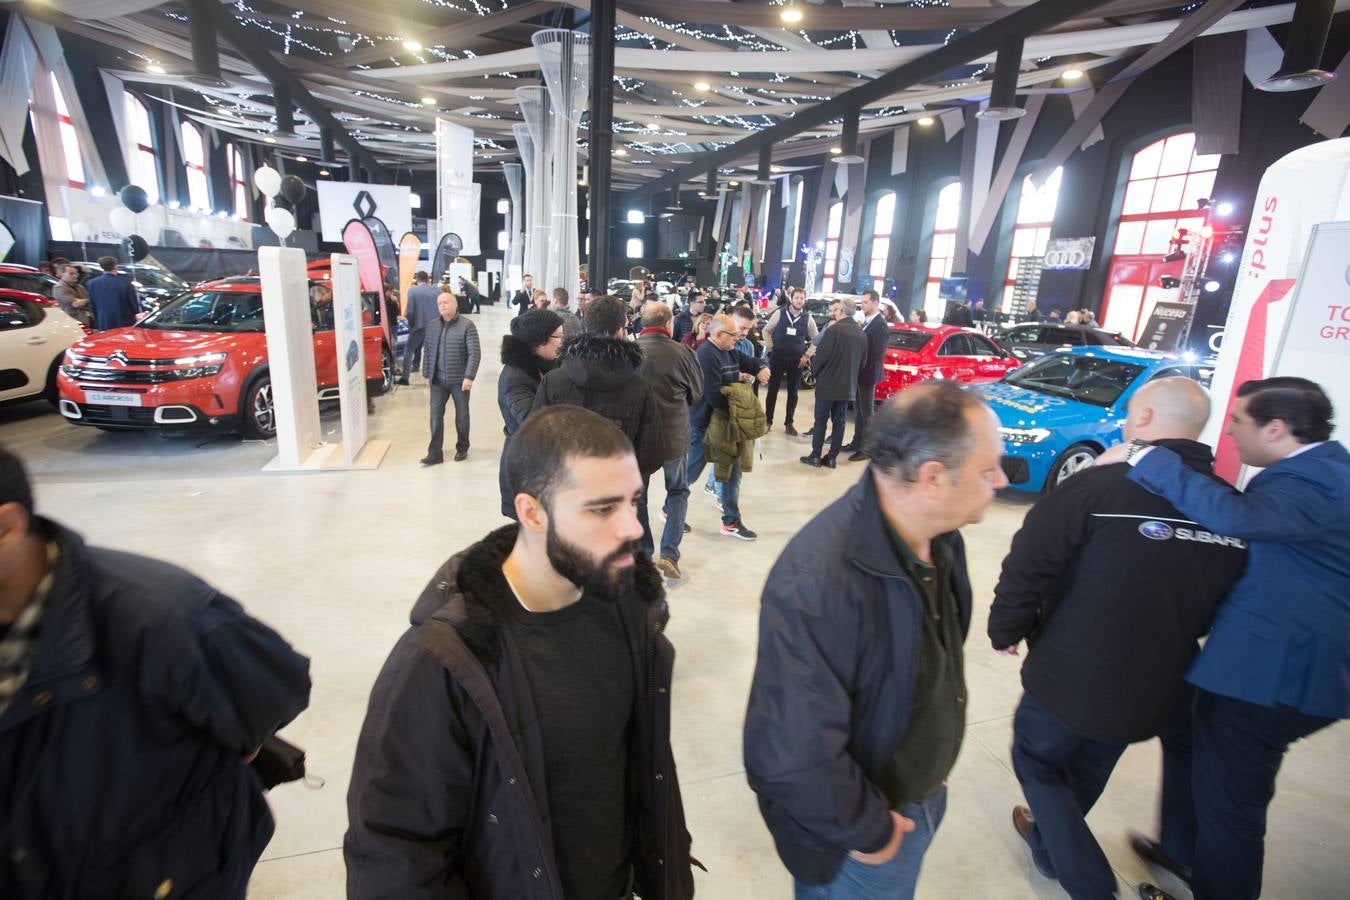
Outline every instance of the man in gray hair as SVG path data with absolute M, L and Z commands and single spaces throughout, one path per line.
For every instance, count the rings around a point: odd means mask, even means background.
M 758 657 L 745 725 L 744 756 L 747 775 L 781 859 L 801 887 L 830 886 L 821 896 L 892 900 L 913 897 L 923 857 L 946 810 L 946 780 L 962 745 L 967 707 L 962 647 L 971 618 L 971 591 L 960 527 L 980 521 L 995 492 L 1008 484 L 999 462 L 1003 449 L 996 418 L 978 397 L 947 381 L 918 385 L 892 397 L 875 416 L 865 438 L 870 464 L 859 482 L 804 527 L 788 544 L 769 574 L 762 598 Z

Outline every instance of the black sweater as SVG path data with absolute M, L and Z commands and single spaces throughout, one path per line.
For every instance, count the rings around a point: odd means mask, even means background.
M 1029 693 L 1079 735 L 1100 741 L 1133 742 L 1154 736 L 1180 695 L 1184 675 L 1222 599 L 1241 573 L 1246 561 L 1245 542 L 1212 533 L 1186 518 L 1169 503 L 1127 479 L 1128 467 L 1122 464 L 1089 469 L 1056 488 L 1030 511 L 1004 562 L 987 629 L 996 650 L 1028 640 L 1030 651 L 1022 670 L 1023 685 Z M 1209 474 L 1213 460 L 1208 447 L 1193 441 L 1159 441 L 1180 455 L 1190 467 Z

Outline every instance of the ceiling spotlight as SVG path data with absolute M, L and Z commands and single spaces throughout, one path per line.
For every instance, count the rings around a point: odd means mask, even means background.
M 301 155 L 295 157 L 295 161 L 300 163 L 304 163 L 308 162 L 308 157 Z
M 433 106 L 437 104 L 436 98 L 429 96 L 425 96 L 421 98 L 421 104 L 429 106 Z
M 1219 216 L 1229 216 L 1234 210 L 1234 205 L 1230 202 L 1225 201 L 1217 204 L 1215 208 L 1215 213 Z
M 740 181 L 732 180 L 727 183 L 731 187 L 739 187 Z
M 276 144 L 277 142 L 276 138 L 272 136 L 268 135 L 269 136 L 264 136 L 264 142 L 271 144 Z
M 838 155 L 842 153 L 842 149 L 837 146 L 833 146 L 829 148 L 829 153 L 833 155 Z
M 655 121 L 646 123 L 646 129 L 649 131 L 659 131 L 661 127 L 659 123 Z
M 1071 68 L 1066 70 L 1062 73 L 1061 78 L 1066 81 L 1075 81 L 1080 79 L 1084 76 L 1084 72 L 1080 69 L 1075 68 Z
M 780 17 L 783 22 L 789 24 L 796 24 L 801 22 L 803 18 L 803 14 L 801 10 L 793 5 L 788 5 L 780 12 Z
M 224 107 L 217 107 L 216 110 L 217 114 L 224 116 L 231 116 L 235 115 L 235 111 Z
M 770 173 L 777 174 L 782 172 L 782 167 L 777 165 L 772 165 L 770 168 Z
M 1211 279 L 1205 282 L 1204 287 L 1205 291 L 1211 293 L 1216 292 L 1220 289 L 1221 285 L 1219 281 Z
M 925 115 L 916 120 L 919 126 L 928 127 L 933 125 L 935 121 L 934 117 Z
M 694 84 L 694 90 L 701 92 L 707 92 L 711 90 L 711 85 L 705 81 L 699 81 Z
M 319 170 L 318 174 L 321 176 L 326 177 L 330 175 L 330 171 L 325 168 Z
M 1335 10 L 1335 4 L 1326 0 L 1302 0 L 1296 3 L 1284 45 L 1284 51 L 1280 69 L 1255 86 L 1262 91 L 1285 92 L 1316 88 L 1331 81 L 1336 77 L 1335 73 L 1321 68 L 1321 62 Z
M 413 53 L 417 53 L 423 51 L 422 43 L 410 38 L 403 40 L 402 45 L 406 50 Z
M 618 146 L 613 149 L 613 155 L 619 157 L 623 157 L 627 156 L 627 150 L 622 146 Z
M 162 75 L 166 74 L 166 69 L 158 63 L 151 63 L 146 66 L 146 71 L 153 74 Z

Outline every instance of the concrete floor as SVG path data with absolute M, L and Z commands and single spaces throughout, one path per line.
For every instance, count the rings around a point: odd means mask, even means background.
M 350 767 L 371 684 L 422 586 L 443 560 L 499 525 L 496 474 L 502 432 L 496 404 L 497 347 L 508 320 L 505 309 L 489 307 L 476 319 L 487 353 L 472 400 L 474 445 L 468 461 L 424 470 L 426 389 L 418 383 L 377 401 L 370 434 L 394 442 L 381 469 L 369 472 L 296 476 L 267 475 L 259 471 L 275 452 L 270 444 L 105 433 L 69 425 L 42 403 L 0 410 L 0 441 L 25 458 L 33 472 L 40 511 L 81 530 L 91 542 L 160 557 L 191 569 L 236 598 L 313 659 L 312 706 L 283 735 L 307 750 L 310 771 L 327 782 L 317 791 L 292 783 L 271 793 L 278 829 L 252 881 L 251 900 L 336 898 L 345 894 L 341 848 Z M 760 443 L 762 455 L 742 486 L 742 514 L 761 539 L 749 544 L 718 536 L 719 516 L 707 496 L 694 492 L 682 562 L 687 577 L 670 591 L 672 639 L 677 649 L 674 742 L 695 853 L 710 871 L 697 874 L 698 897 L 726 900 L 790 897 L 791 887 L 744 780 L 739 733 L 754 660 L 759 593 L 768 569 L 790 535 L 862 473 L 860 464 L 810 471 L 796 463 L 806 444 L 777 430 Z M 1034 871 L 1008 817 L 1020 794 L 1007 757 L 1021 660 L 994 655 L 983 635 L 990 596 L 1009 542 L 1029 506 L 1025 497 L 999 497 L 983 523 L 965 530 L 977 608 L 968 647 L 969 734 L 950 782 L 950 806 L 925 865 L 919 894 L 928 897 L 1052 898 L 1066 895 Z M 1335 727 L 1294 748 L 1284 767 L 1270 823 L 1264 896 L 1279 898 L 1343 898 L 1350 894 L 1350 727 Z M 1118 874 L 1123 897 L 1148 874 L 1127 848 L 1128 830 L 1153 827 L 1160 751 L 1152 741 L 1129 749 L 1090 821 Z M 336 434 L 339 421 L 330 411 L 324 427 Z M 797 425 L 809 415 L 809 393 Z

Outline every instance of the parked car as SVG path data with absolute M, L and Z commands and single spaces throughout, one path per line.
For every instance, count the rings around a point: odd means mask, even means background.
M 186 430 L 204 428 L 237 430 L 250 439 L 274 436 L 276 421 L 269 371 L 260 282 L 257 277 L 238 277 L 206 283 L 178 297 L 131 327 L 101 332 L 70 347 L 57 379 L 61 412 L 73 423 L 109 429 Z M 322 281 L 311 281 L 310 305 L 319 400 L 337 399 L 339 376 L 331 292 Z M 363 295 L 365 365 L 370 393 L 377 395 L 389 390 L 393 382 L 393 356 L 380 326 L 380 305 Z
M 1140 385 L 1157 378 L 1177 376 L 1189 377 L 1208 387 L 1214 369 L 1183 357 L 1135 348 L 1077 347 L 1053 351 L 1010 373 L 1002 382 L 973 387 L 989 404 L 999 417 L 1005 448 L 1003 468 L 1013 489 L 1033 492 L 1049 490 L 1091 464 L 1104 449 L 1121 440 L 1128 402 Z
M 1044 322 L 1039 323 L 1031 322 L 1008 327 L 997 339 L 998 344 L 1022 362 L 1028 362 L 1061 347 L 1084 346 L 1128 347 L 1137 346 L 1119 333 L 1097 328 Z
M 86 337 L 87 331 L 80 323 L 60 309 L 54 302 L 37 294 L 0 288 L 0 405 L 24 402 L 39 398 L 46 398 L 53 406 L 58 405 L 57 383 L 58 371 L 67 348 Z
M 136 288 L 142 311 L 146 313 L 154 312 L 169 300 L 190 289 L 190 285 L 174 274 L 156 266 L 137 264 L 133 266 L 119 267 L 119 273 L 128 276 Z M 103 274 L 103 270 L 96 262 L 82 261 L 71 262 L 80 271 L 79 282 L 85 284 L 94 277 Z
M 56 285 L 57 279 L 29 266 L 2 262 L 0 266 L 0 288 L 34 294 L 50 299 L 52 295 L 52 288 Z
M 978 331 L 949 326 L 932 327 L 906 324 L 891 325 L 882 379 L 876 387 L 875 398 L 880 403 L 900 390 L 923 381 L 945 379 L 972 384 L 999 380 L 1021 363 Z

